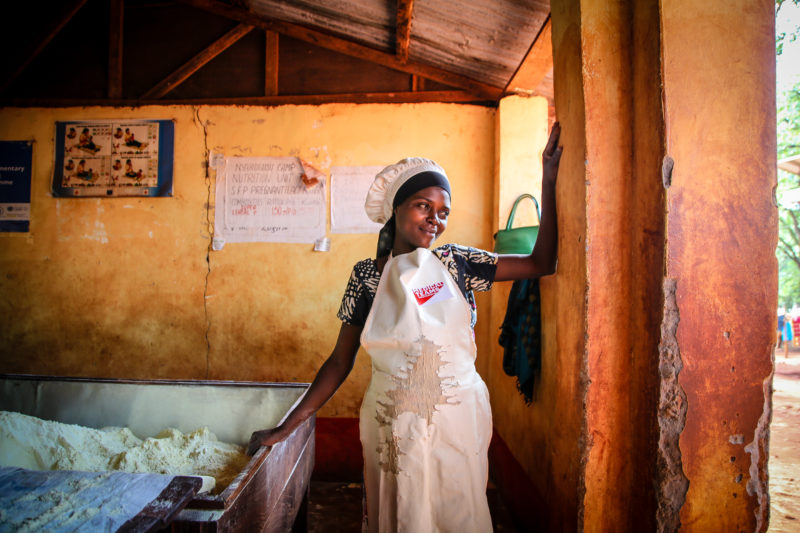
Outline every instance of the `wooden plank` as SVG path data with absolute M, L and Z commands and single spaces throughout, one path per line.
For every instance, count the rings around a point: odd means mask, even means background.
M 278 95 L 279 69 L 279 34 L 273 31 L 265 30 L 266 44 L 265 75 L 265 96 L 274 96 Z
M 228 48 L 252 30 L 253 26 L 248 24 L 240 23 L 235 27 L 206 48 L 143 95 L 142 99 L 156 99 L 160 98 L 189 78 L 192 74 L 201 68 L 215 57 Z
M 24 58 L 18 68 L 13 72 L 9 78 L 0 83 L 0 93 L 16 79 L 43 50 L 73 17 L 88 0 L 73 0 L 73 2 L 67 6 L 61 18 L 56 21 L 55 24 Z
M 118 533 L 127 533 L 157 531 L 167 527 L 172 521 L 176 514 L 190 502 L 202 485 L 201 479 L 197 477 L 183 476 L 176 476 L 164 490 L 135 516 L 129 520 L 118 529 Z
M 400 71 L 421 76 L 454 87 L 461 88 L 481 97 L 496 100 L 502 95 L 502 89 L 461 75 L 431 66 L 412 62 L 401 63 L 395 55 L 384 52 L 295 24 L 272 19 L 264 19 L 245 10 L 236 8 L 215 0 L 178 0 L 182 3 L 221 16 L 267 30 L 272 30 L 284 35 L 344 54 L 356 57 Z
M 123 99 L 117 100 L 95 99 L 71 99 L 15 98 L 0 100 L 0 105 L 19 107 L 74 107 L 103 105 L 125 107 L 147 105 L 250 105 L 269 106 L 292 105 L 315 105 L 331 103 L 416 103 L 433 102 L 487 104 L 496 105 L 496 100 L 487 97 L 483 97 L 464 91 L 406 91 L 404 92 L 369 93 L 347 93 L 312 95 L 287 95 L 256 97 L 212 98 L 190 99 Z
M 551 21 L 549 16 L 514 75 L 506 86 L 506 93 L 525 94 L 533 94 L 544 79 L 553 70 L 552 37 Z
M 109 29 L 108 66 L 108 98 L 115 99 L 122 97 L 122 77 L 123 73 L 122 69 L 123 43 L 124 9 L 124 0 L 110 0 Z
M 292 471 L 288 474 L 282 487 L 274 486 L 272 490 L 280 493 L 267 516 L 263 531 L 267 533 L 281 533 L 297 529 L 305 522 L 307 517 L 299 516 L 310 485 L 310 480 L 314 462 L 314 454 L 315 442 L 312 434 L 306 441 L 302 449 L 294 462 Z
M 413 13 L 413 8 L 414 0 L 397 0 L 398 7 L 397 12 L 396 37 L 396 53 L 398 60 L 402 63 L 408 62 L 410 40 L 411 24 Z

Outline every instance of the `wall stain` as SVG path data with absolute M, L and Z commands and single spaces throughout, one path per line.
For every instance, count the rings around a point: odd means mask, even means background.
M 663 282 L 663 313 L 659 351 L 660 395 L 658 409 L 659 438 L 657 464 L 657 492 L 658 506 L 656 516 L 658 532 L 674 532 L 680 529 L 680 511 L 685 501 L 689 481 L 683 472 L 681 452 L 679 445 L 680 436 L 685 426 L 687 409 L 686 395 L 678 381 L 678 376 L 683 366 L 677 338 L 678 323 L 680 319 L 676 299 L 677 280 L 665 278 Z
M 674 161 L 669 155 L 665 155 L 662 161 L 662 183 L 664 188 L 667 189 L 671 186 L 672 177 L 672 173 L 674 168 Z

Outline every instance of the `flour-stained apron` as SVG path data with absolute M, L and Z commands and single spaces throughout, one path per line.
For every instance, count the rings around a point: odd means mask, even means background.
M 361 343 L 372 359 L 372 378 L 360 410 L 360 430 L 365 462 L 366 532 L 492 532 L 492 527 L 486 496 L 488 476 L 488 447 L 492 430 L 491 413 L 487 388 L 475 369 L 476 348 L 466 300 L 442 262 L 427 249 L 419 248 L 413 252 L 390 258 L 386 265 L 361 336 Z

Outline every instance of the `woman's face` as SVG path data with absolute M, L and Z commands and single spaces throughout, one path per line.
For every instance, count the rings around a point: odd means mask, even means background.
M 446 229 L 450 208 L 450 196 L 443 188 L 432 186 L 417 192 L 407 199 L 395 209 L 396 227 L 395 238 L 393 250 L 395 254 L 408 253 L 417 248 L 428 248 Z

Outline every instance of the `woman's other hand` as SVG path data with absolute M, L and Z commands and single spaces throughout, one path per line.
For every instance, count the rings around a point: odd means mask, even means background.
M 530 255 L 502 255 L 498 257 L 495 281 L 502 281 L 528 279 L 532 279 L 555 273 L 557 261 L 557 217 L 555 187 L 563 147 L 558 144 L 561 131 L 560 123 L 556 122 L 553 126 L 548 141 L 542 154 L 543 170 L 542 179 L 541 202 L 542 208 L 538 236 L 533 250 Z
M 274 428 L 261 430 L 253 432 L 247 450 L 247 455 L 254 455 L 261 446 L 270 446 L 285 439 L 288 436 L 282 426 Z
M 551 130 L 550 136 L 542 155 L 543 167 L 543 186 L 548 185 L 555 185 L 563 146 L 558 145 L 561 131 L 560 122 L 555 122 Z

